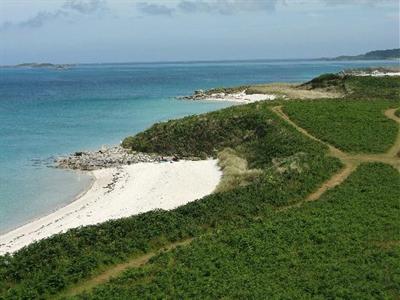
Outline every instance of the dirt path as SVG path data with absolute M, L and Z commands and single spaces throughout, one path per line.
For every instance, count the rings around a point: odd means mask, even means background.
M 340 184 L 363 162 L 383 162 L 394 166 L 400 170 L 400 158 L 398 154 L 400 150 L 400 130 L 393 146 L 386 153 L 378 154 L 359 154 L 353 155 L 346 153 L 331 145 L 315 137 L 292 121 L 283 111 L 281 106 L 277 106 L 270 109 L 276 114 L 294 127 L 300 132 L 311 139 L 319 142 L 325 145 L 329 148 L 328 154 L 341 160 L 344 166 L 341 170 L 325 182 L 315 191 L 306 198 L 306 201 L 314 201 L 319 199 L 324 192 Z M 147 263 L 150 259 L 158 254 L 162 251 L 169 251 L 181 246 L 187 245 L 194 239 L 188 239 L 183 241 L 170 244 L 157 251 L 154 251 L 132 259 L 120 264 L 113 266 L 102 273 L 70 288 L 59 296 L 59 298 L 68 296 L 70 297 L 92 289 L 98 285 L 104 283 L 117 276 L 129 268 L 139 267 Z M 400 119 L 395 114 L 395 109 L 390 109 L 385 111 L 385 115 L 389 118 L 400 124 Z M 283 209 L 301 205 L 301 203 L 297 203 Z
M 194 239 L 187 239 L 182 241 L 169 244 L 158 250 L 150 252 L 146 254 L 134 258 L 123 263 L 119 264 L 113 266 L 96 276 L 82 282 L 77 285 L 73 286 L 63 293 L 58 296 L 58 299 L 62 299 L 64 297 L 69 297 L 83 293 L 89 291 L 98 285 L 105 283 L 121 274 L 121 273 L 130 268 L 139 267 L 145 264 L 153 257 L 164 251 L 170 251 L 180 246 L 184 246 L 189 244 Z
M 399 130 L 396 141 L 392 147 L 391 147 L 387 153 L 389 156 L 396 157 L 400 159 L 400 130 Z M 399 124 L 400 124 L 400 118 L 395 115 L 396 109 L 390 109 L 385 111 L 385 116 L 393 120 Z
M 386 153 L 374 154 L 352 154 L 346 153 L 314 136 L 291 120 L 283 111 L 281 106 L 276 106 L 271 108 L 271 110 L 288 123 L 294 127 L 300 132 L 311 139 L 319 142 L 327 146 L 329 150 L 328 154 L 333 157 L 340 159 L 344 166 L 341 170 L 326 181 L 315 191 L 306 198 L 307 201 L 314 201 L 320 198 L 323 193 L 339 185 L 363 162 L 380 162 L 392 165 L 400 171 L 400 129 L 399 131 L 394 144 Z M 384 112 L 385 116 L 400 124 L 400 119 L 395 114 L 396 109 L 389 109 Z

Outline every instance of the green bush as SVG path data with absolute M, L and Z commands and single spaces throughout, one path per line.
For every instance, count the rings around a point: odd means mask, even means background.
M 129 270 L 109 283 L 98 287 L 91 293 L 75 298 L 80 299 L 123 299 L 153 298 L 182 299 L 194 298 L 261 299 L 397 299 L 400 286 L 399 275 L 400 265 L 400 222 L 399 218 L 400 178 L 398 171 L 389 166 L 381 164 L 364 164 L 340 186 L 328 192 L 318 201 L 306 204 L 302 207 L 280 212 L 271 211 L 267 217 L 252 222 L 242 228 L 228 226 L 216 233 L 194 240 L 190 245 L 156 256 L 147 266 Z
M 284 110 L 294 122 L 308 131 L 313 135 L 333 145 L 342 150 L 350 152 L 377 153 L 384 152 L 390 148 L 396 139 L 398 128 L 397 124 L 392 120 L 388 119 L 384 114 L 384 110 L 397 105 L 394 101 L 370 101 L 366 102 L 362 100 L 355 101 L 345 100 L 319 100 L 315 101 L 290 102 L 285 105 Z
M 110 299 L 152 298 L 298 298 L 395 298 L 399 289 L 399 257 L 398 246 L 392 247 L 389 241 L 398 241 L 399 174 L 389 167 L 376 164 L 363 166 L 342 185 L 324 195 L 323 200 L 308 204 L 301 208 L 281 209 L 302 200 L 342 167 L 340 161 L 327 156 L 327 147 L 304 136 L 270 111 L 269 102 L 229 108 L 215 112 L 157 124 L 136 136 L 125 139 L 123 145 L 133 150 L 185 157 L 214 157 L 225 154 L 225 167 L 234 166 L 245 174 L 244 166 L 249 170 L 257 170 L 257 176 L 246 176 L 238 179 L 237 186 L 170 211 L 158 210 L 93 226 L 78 228 L 29 245 L 13 255 L 0 256 L 0 299 L 32 299 L 53 298 L 66 289 L 119 263 L 170 243 L 190 237 L 198 237 L 190 247 L 161 255 L 153 259 L 150 265 L 128 272 L 108 285 L 102 286 L 83 298 Z M 285 102 L 285 110 L 293 120 L 316 136 L 348 151 L 380 152 L 388 148 L 396 132 L 396 125 L 382 115 L 385 108 L 398 106 L 397 78 L 361 79 L 347 77 L 345 87 L 355 96 L 379 101 L 343 101 Z M 322 85 L 337 78 L 330 75 L 316 80 Z
M 29 294 L 37 298 L 51 295 L 87 278 L 114 264 L 158 248 L 162 245 L 189 237 L 197 236 L 230 224 L 239 228 L 262 216 L 275 207 L 285 205 L 299 201 L 340 168 L 341 164 L 335 159 L 326 157 L 327 148 L 307 138 L 272 113 L 266 103 L 235 107 L 203 115 L 190 117 L 159 124 L 124 142 L 136 150 L 143 150 L 165 154 L 178 154 L 182 156 L 213 156 L 226 147 L 231 147 L 239 157 L 246 160 L 248 169 L 261 169 L 260 175 L 252 178 L 244 177 L 248 182 L 242 187 L 238 186 L 228 191 L 214 194 L 171 211 L 155 211 L 123 219 L 110 221 L 97 225 L 74 229 L 30 245 L 6 259 L 7 263 L 0 263 L 1 284 L 0 295 L 7 299 L 18 298 Z M 279 172 L 274 169 L 276 162 L 281 163 L 300 152 L 304 152 L 300 164 L 309 166 L 302 172 L 291 170 L 284 172 Z

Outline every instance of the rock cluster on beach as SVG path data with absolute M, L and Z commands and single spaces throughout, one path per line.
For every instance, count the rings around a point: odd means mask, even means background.
M 199 89 L 201 90 L 197 90 L 191 95 L 185 96 L 181 96 L 177 97 L 180 99 L 189 100 L 204 100 L 209 99 L 211 95 L 207 93 L 203 90 Z
M 120 146 L 110 147 L 111 148 L 104 147 L 97 151 L 92 151 L 76 152 L 66 157 L 60 157 L 55 160 L 56 166 L 60 168 L 87 170 L 93 170 L 120 166 L 143 162 L 153 162 L 172 161 L 177 160 L 177 157 L 165 157 L 154 155 L 137 152 L 133 152 Z

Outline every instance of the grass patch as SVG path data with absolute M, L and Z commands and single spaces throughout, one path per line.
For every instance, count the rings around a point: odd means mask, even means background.
M 400 76 L 387 76 L 383 77 L 361 76 L 346 76 L 345 79 L 344 85 L 349 97 L 353 99 L 372 99 L 370 100 L 384 99 L 398 101 L 400 101 Z
M 400 286 L 399 275 L 400 265 L 399 222 L 400 174 L 390 166 L 379 164 L 367 164 L 362 166 L 340 186 L 330 191 L 319 201 L 306 204 L 301 208 L 278 212 L 273 212 L 265 218 L 240 229 L 230 226 L 224 228 L 218 233 L 195 240 L 191 245 L 160 255 L 152 260 L 151 264 L 141 268 L 131 269 L 109 283 L 96 288 L 93 293 L 82 296 L 76 299 L 112 299 L 161 298 L 183 299 L 188 298 L 214 298 L 257 299 L 274 298 L 289 299 L 398 299 Z
M 216 191 L 219 192 L 227 191 L 235 188 L 248 185 L 256 181 L 261 175 L 263 171 L 259 169 L 248 169 L 248 164 L 246 160 L 238 156 L 234 150 L 230 148 L 226 148 L 218 153 L 218 164 L 223 172 L 223 175 L 220 182 L 217 187 Z
M 311 99 L 334 98 L 339 98 L 343 96 L 342 90 L 332 89 L 326 89 L 318 88 L 311 89 L 308 87 L 296 84 L 282 83 L 272 83 L 270 84 L 264 84 L 252 85 L 246 90 L 246 94 L 272 94 L 276 95 L 281 98 L 296 99 Z
M 55 297 L 77 283 L 83 284 L 91 277 L 111 267 L 170 243 L 198 236 L 193 245 L 153 258 L 150 265 L 128 271 L 121 277 L 81 298 L 87 299 L 178 298 L 344 298 L 348 299 L 397 298 L 399 289 L 399 205 L 399 173 L 391 167 L 378 164 L 363 165 L 342 185 L 330 191 L 319 201 L 308 203 L 299 208 L 281 209 L 300 202 L 343 166 L 338 160 L 327 156 L 327 147 L 303 135 L 272 112 L 267 102 L 229 108 L 210 113 L 157 124 L 137 135 L 124 140 L 124 146 L 133 150 L 185 157 L 218 157 L 226 175 L 224 184 L 218 192 L 170 211 L 159 210 L 83 228 L 77 228 L 30 245 L 11 256 L 0 256 L 0 299 L 42 299 Z M 398 104 L 396 97 L 396 79 L 350 79 L 343 84 L 347 95 L 362 95 L 365 90 L 365 100 L 380 96 L 377 101 L 342 101 L 284 102 L 284 109 L 295 122 L 316 136 L 348 151 L 381 152 L 390 146 L 397 132 L 397 125 L 383 116 L 383 110 Z M 318 80 L 321 86 L 325 80 L 337 80 L 328 76 Z
M 301 102 L 289 102 L 284 106 L 284 110 L 293 121 L 305 129 L 313 135 L 324 141 L 329 143 L 340 149 L 348 152 L 377 153 L 384 152 L 389 149 L 394 142 L 397 134 L 398 128 L 397 124 L 383 115 L 384 110 L 396 106 L 396 102 L 390 101 L 372 101 L 366 102 L 361 100 L 357 101 L 343 100 L 336 101 L 332 100 L 326 101 Z
M 190 117 L 158 124 L 137 136 L 126 140 L 125 145 L 130 145 L 133 149 L 161 153 L 178 154 L 182 156 L 213 156 L 222 155 L 224 167 L 232 175 L 225 187 L 227 191 L 216 193 L 171 211 L 155 211 L 123 219 L 111 221 L 97 225 L 74 229 L 30 245 L 11 256 L 0 256 L 0 297 L 7 299 L 34 298 L 50 298 L 69 287 L 106 269 L 110 266 L 120 263 L 169 243 L 196 236 L 230 225 L 239 228 L 278 207 L 300 201 L 342 166 L 337 160 L 326 156 L 327 148 L 319 143 L 308 139 L 269 110 L 267 103 L 256 103 L 252 105 L 233 107 L 208 114 Z M 292 164 L 293 158 L 303 171 L 283 166 Z M 254 169 L 261 170 L 256 177 Z M 232 150 L 223 151 L 229 146 Z M 300 152 L 305 153 L 294 158 Z

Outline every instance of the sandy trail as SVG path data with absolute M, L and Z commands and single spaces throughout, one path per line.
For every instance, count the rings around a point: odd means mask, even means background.
M 340 159 L 344 166 L 341 170 L 326 181 L 315 191 L 306 198 L 306 201 L 314 201 L 319 199 L 326 191 L 339 185 L 354 171 L 355 171 L 360 164 L 366 162 L 380 162 L 392 165 L 394 167 L 400 170 L 400 157 L 398 156 L 400 152 L 400 129 L 393 145 L 386 153 L 372 154 L 352 154 L 346 153 L 314 136 L 291 120 L 283 111 L 281 106 L 276 106 L 271 108 L 273 112 L 297 129 L 300 132 L 311 139 L 319 142 L 325 145 L 329 148 L 329 155 Z M 400 119 L 395 114 L 396 109 L 389 109 L 384 112 L 385 116 L 400 124 Z
M 217 165 L 217 160 L 206 160 L 202 161 L 186 161 L 158 163 L 141 163 L 115 168 L 97 170 L 92 172 L 95 178 L 93 185 L 88 191 L 76 200 L 64 207 L 48 215 L 38 219 L 0 236 L 0 255 L 14 252 L 31 243 L 77 227 L 96 224 L 110 220 L 138 214 L 157 209 L 172 209 L 208 195 L 214 191 L 220 180 L 222 173 Z
M 74 286 L 73 286 L 63 293 L 58 296 L 58 298 L 71 297 L 79 294 L 84 292 L 88 292 L 98 285 L 105 283 L 114 278 L 118 276 L 123 272 L 131 268 L 137 268 L 141 266 L 146 264 L 151 258 L 159 254 L 164 251 L 170 251 L 179 247 L 187 245 L 191 243 L 193 239 L 187 239 L 185 240 L 169 244 L 165 246 L 161 249 L 147 253 L 131 259 L 125 262 L 112 266 L 102 273 Z
M 327 190 L 339 185 L 354 171 L 356 170 L 359 164 L 363 162 L 378 161 L 388 163 L 395 166 L 399 161 L 397 154 L 400 150 L 400 130 L 394 144 L 387 153 L 372 155 L 365 155 L 361 154 L 355 155 L 350 155 L 315 137 L 292 121 L 282 110 L 282 106 L 278 106 L 271 108 L 275 113 L 298 130 L 298 131 L 312 139 L 327 145 L 329 149 L 329 155 L 339 158 L 345 166 L 325 182 L 315 191 L 308 196 L 305 200 L 310 201 L 318 200 Z M 124 271 L 130 268 L 139 267 L 147 263 L 151 258 L 159 253 L 159 251 L 154 251 L 132 259 L 120 264 L 113 266 L 96 276 L 67 290 L 62 296 L 72 296 L 77 295 L 85 291 L 89 291 L 98 285 L 106 282 L 119 275 Z M 164 247 L 163 250 L 167 251 L 175 249 L 176 247 L 190 244 L 193 239 L 189 239 L 180 242 L 172 243 Z M 400 119 L 395 114 L 396 109 L 390 109 L 385 111 L 385 115 L 389 118 L 400 124 Z M 279 211 L 301 206 L 301 202 L 287 206 L 277 210 Z

